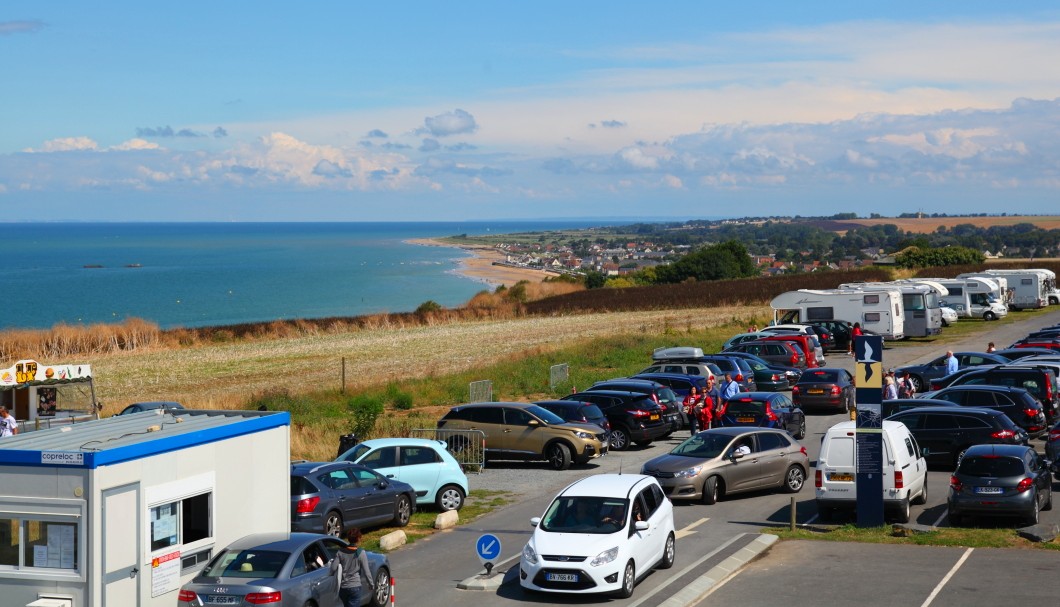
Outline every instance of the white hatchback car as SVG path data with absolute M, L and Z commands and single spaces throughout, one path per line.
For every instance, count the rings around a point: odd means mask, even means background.
M 656 567 L 663 569 L 672 567 L 675 560 L 675 534 L 672 505 L 655 478 L 637 474 L 598 474 L 575 482 L 559 492 L 542 517 L 532 518 L 533 534 L 523 549 L 520 566 L 520 583 L 525 589 L 561 593 L 614 593 L 623 598 L 631 597 L 636 582 Z

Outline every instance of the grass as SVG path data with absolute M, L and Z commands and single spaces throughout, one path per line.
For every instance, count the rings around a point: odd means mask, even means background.
M 464 505 L 459 512 L 460 525 L 467 524 L 491 512 L 504 507 L 513 502 L 516 497 L 512 493 L 500 491 L 472 490 L 468 496 Z M 431 535 L 437 532 L 434 528 L 434 522 L 439 512 L 433 508 L 426 508 L 413 514 L 408 525 L 402 529 L 406 533 L 407 543 L 411 544 L 417 540 Z M 379 551 L 380 537 L 394 531 L 390 526 L 367 531 L 363 533 L 361 546 L 370 551 Z
M 814 527 L 798 527 L 793 531 L 786 527 L 765 527 L 762 532 L 774 534 L 785 540 L 817 540 L 885 544 L 946 546 L 982 548 L 1008 548 L 1060 550 L 1060 544 L 1056 541 L 1045 543 L 1033 542 L 1019 536 L 1013 528 L 940 528 L 928 533 L 908 533 L 897 531 L 898 527 L 886 527 L 860 528 L 852 524 L 834 528 Z

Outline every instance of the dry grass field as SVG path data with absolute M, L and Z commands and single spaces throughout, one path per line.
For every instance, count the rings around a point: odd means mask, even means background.
M 842 220 L 831 221 L 836 231 L 844 231 L 842 226 L 849 226 L 845 229 L 857 227 L 892 224 L 904 231 L 914 233 L 928 233 L 935 232 L 939 226 L 944 226 L 948 229 L 961 224 L 970 224 L 978 227 L 1005 226 L 1023 223 L 1030 223 L 1043 230 L 1060 229 L 1060 216 L 988 216 L 986 217 L 935 217 L 913 218 L 889 218 Z

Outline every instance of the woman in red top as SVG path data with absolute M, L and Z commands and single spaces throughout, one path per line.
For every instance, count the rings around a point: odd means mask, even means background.
M 855 337 L 862 336 L 863 334 L 861 327 L 859 322 L 855 322 L 852 329 L 851 329 L 849 346 L 848 347 L 848 355 L 853 355 L 854 343 Z
M 683 403 L 684 411 L 688 420 L 692 434 L 697 433 L 699 428 L 699 414 L 698 409 L 702 404 L 702 397 L 695 386 L 691 386 L 689 394 L 685 398 Z

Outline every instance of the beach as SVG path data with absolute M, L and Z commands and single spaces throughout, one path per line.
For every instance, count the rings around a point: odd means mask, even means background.
M 523 280 L 534 282 L 540 282 L 546 278 L 559 275 L 550 271 L 493 264 L 505 261 L 505 255 L 493 247 L 486 245 L 457 245 L 427 238 L 422 239 L 411 239 L 404 241 L 415 245 L 457 248 L 470 252 L 473 256 L 460 261 L 460 266 L 457 272 L 463 275 L 493 286 L 503 285 L 509 287 Z

